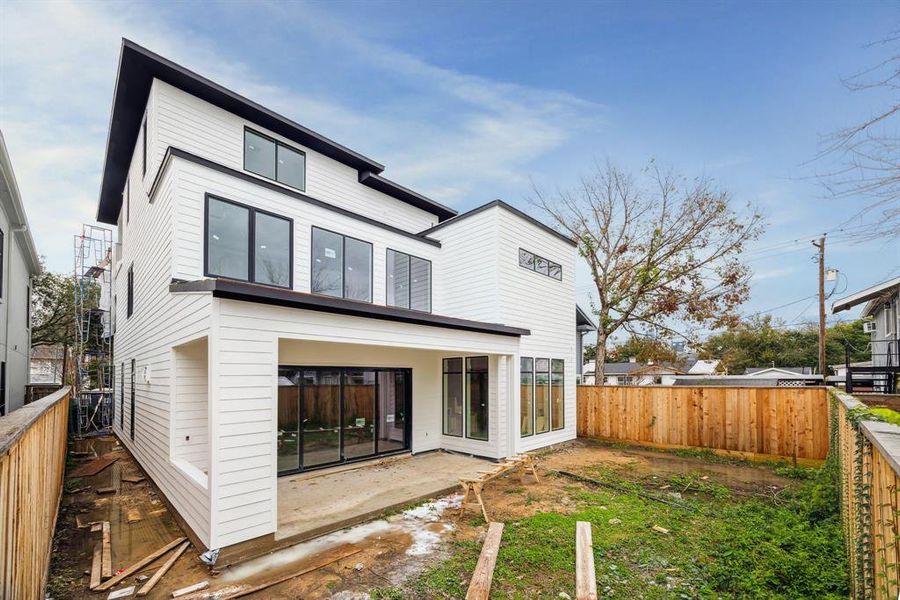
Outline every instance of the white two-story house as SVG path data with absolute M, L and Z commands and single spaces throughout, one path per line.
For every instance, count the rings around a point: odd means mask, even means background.
M 575 242 L 499 200 L 461 214 L 381 176 L 383 166 L 129 41 L 123 42 L 113 104 L 97 219 L 119 228 L 113 266 L 115 293 L 115 431 L 195 535 L 208 548 L 224 547 L 276 531 L 278 476 L 392 454 L 446 449 L 496 459 L 575 438 Z

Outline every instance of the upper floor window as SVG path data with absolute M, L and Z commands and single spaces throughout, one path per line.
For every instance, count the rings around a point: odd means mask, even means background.
M 205 272 L 207 276 L 228 278 L 288 288 L 292 288 L 292 230 L 293 224 L 290 219 L 237 203 L 208 195 L 206 205 L 206 235 Z
M 310 289 L 314 293 L 372 303 L 372 257 L 373 247 L 370 243 L 323 229 L 312 227 L 312 260 Z
M 133 313 L 134 297 L 134 281 L 133 262 L 129 267 L 127 274 L 127 308 L 126 317 L 130 317 Z
M 301 190 L 305 190 L 305 164 L 306 156 L 303 152 L 296 150 L 251 130 L 245 128 L 244 137 L 244 169 L 251 172 Z
M 431 262 L 427 260 L 390 249 L 387 249 L 387 264 L 386 301 L 387 305 L 428 312 L 431 312 Z
M 5 236 L 4 232 L 0 229 L 0 298 L 2 298 L 3 290 L 3 281 L 4 275 L 3 268 L 5 256 Z
M 537 272 L 560 281 L 562 280 L 562 267 L 557 263 L 550 261 L 531 252 L 520 248 L 519 251 L 519 265 L 524 268 Z
M 147 117 L 145 116 L 142 127 L 142 176 L 146 176 L 147 158 Z

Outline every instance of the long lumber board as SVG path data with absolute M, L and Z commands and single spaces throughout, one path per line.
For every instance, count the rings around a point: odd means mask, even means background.
M 145 596 L 150 592 L 159 580 L 163 577 L 190 545 L 190 542 L 184 541 L 172 555 L 137 592 L 137 596 Z
M 179 537 L 160 549 L 140 560 L 105 582 L 96 588 L 96 591 L 106 591 L 123 580 L 157 559 L 186 540 L 186 537 Z
M 493 574 L 499 550 L 504 524 L 497 522 L 491 522 L 474 572 L 466 595 L 466 600 L 488 600 Z
M 590 522 L 578 521 L 576 525 L 576 600 L 598 600 L 592 540 L 591 526 Z

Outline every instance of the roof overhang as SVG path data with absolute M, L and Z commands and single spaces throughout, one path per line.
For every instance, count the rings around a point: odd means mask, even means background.
M 837 313 L 851 308 L 862 303 L 867 302 L 888 294 L 895 288 L 900 288 L 900 277 L 895 278 L 875 285 L 861 291 L 836 301 L 832 306 L 832 314 Z
M 457 215 L 430 228 L 418 233 L 428 235 L 447 226 L 451 226 L 463 221 L 470 217 L 490 209 L 497 207 L 504 209 L 524 220 L 532 224 L 564 242 L 577 247 L 578 243 L 577 241 L 550 227 L 531 216 L 501 200 L 497 199 L 463 213 Z
M 498 324 L 462 319 L 429 313 L 307 293 L 238 281 L 225 279 L 205 279 L 194 281 L 173 281 L 170 285 L 170 291 L 175 293 L 192 292 L 211 292 L 214 297 L 242 301 L 390 321 L 475 332 L 518 337 L 530 334 L 530 330 Z
M 582 308 L 576 304 L 576 330 L 585 332 L 594 331 L 598 328 L 590 316 Z
M 10 228 L 11 240 L 17 240 L 23 249 L 23 253 L 31 275 L 37 275 L 41 269 L 40 261 L 30 229 L 21 196 L 3 135 L 0 130 L 0 200 L 10 222 Z
M 259 126 L 358 170 L 377 174 L 385 170 L 383 165 L 258 104 L 127 39 L 123 39 L 111 112 L 97 218 L 101 222 L 115 224 L 121 205 L 126 172 L 137 138 L 152 82 L 158 79 Z M 456 212 L 417 194 L 416 205 L 444 218 L 452 217 Z

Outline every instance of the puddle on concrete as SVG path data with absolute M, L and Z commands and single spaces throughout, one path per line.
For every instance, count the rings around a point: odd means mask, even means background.
M 441 521 L 445 511 L 459 508 L 462 498 L 460 493 L 430 502 L 427 502 L 401 513 L 355 526 L 316 538 L 237 565 L 222 573 L 219 582 L 240 582 L 293 564 L 341 545 L 351 544 L 363 547 L 376 546 L 385 541 L 400 542 L 391 549 L 411 557 L 421 558 L 431 555 L 442 541 L 444 535 L 454 529 L 453 523 Z

